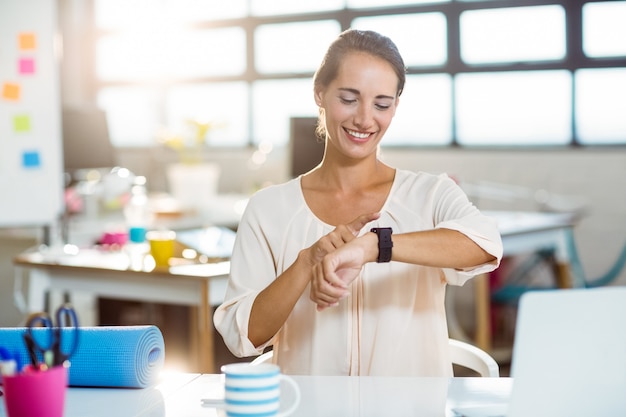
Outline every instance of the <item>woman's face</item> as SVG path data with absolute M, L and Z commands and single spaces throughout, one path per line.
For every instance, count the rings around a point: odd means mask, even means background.
M 389 126 L 395 113 L 399 100 L 397 96 L 398 79 L 391 65 L 383 59 L 361 52 L 354 52 L 347 55 L 341 63 L 337 77 L 325 88 L 315 93 L 316 102 L 324 111 L 328 141 L 328 145 L 338 149 L 344 155 L 353 158 L 361 158 L 376 152 L 378 145 Z

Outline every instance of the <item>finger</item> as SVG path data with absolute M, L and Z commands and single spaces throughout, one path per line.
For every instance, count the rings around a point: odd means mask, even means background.
M 351 222 L 347 224 L 347 227 L 351 232 L 354 236 L 357 236 L 363 227 L 370 222 L 379 218 L 380 216 L 380 212 L 373 213 L 369 213 L 361 215 Z

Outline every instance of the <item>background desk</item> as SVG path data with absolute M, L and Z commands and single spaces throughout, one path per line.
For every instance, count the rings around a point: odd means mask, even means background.
M 203 372 L 214 372 L 214 347 L 211 305 L 220 304 L 231 264 L 227 262 L 187 265 L 149 272 L 128 270 L 128 256 L 119 252 L 105 252 L 94 249 L 80 251 L 78 255 L 50 256 L 40 252 L 24 253 L 15 258 L 15 295 L 17 299 L 23 295 L 21 291 L 22 276 L 28 277 L 28 291 L 23 301 L 28 312 L 41 311 L 46 309 L 46 294 L 79 292 L 92 298 L 103 297 L 138 300 L 148 302 L 181 304 L 195 307 L 190 322 L 192 329 L 192 358 L 196 358 L 196 368 Z M 81 314 L 81 325 L 96 325 L 94 318 L 87 314 Z
M 544 249 L 554 249 L 559 273 L 557 278 L 559 287 L 573 287 L 569 266 L 571 258 L 569 251 L 568 239 L 576 222 L 576 216 L 567 213 L 527 212 L 501 211 L 483 211 L 483 213 L 494 218 L 497 222 L 502 239 L 504 256 L 512 256 L 530 253 Z M 489 281 L 489 274 L 474 278 L 473 282 L 475 289 L 475 317 L 476 325 L 474 337 L 474 343 L 485 351 L 492 351 L 491 305 Z M 456 320 L 456 314 L 453 303 L 446 303 L 447 315 L 451 337 L 463 340 L 470 340 Z
M 301 404 L 292 417 L 379 417 L 383 416 L 404 417 L 454 417 L 453 409 L 481 406 L 492 406 L 506 407 L 512 387 L 512 380 L 508 378 L 448 378 L 378 377 L 328 377 L 294 376 L 302 392 Z M 176 374 L 167 376 L 162 383 L 154 387 L 139 390 L 101 388 L 69 388 L 66 399 L 65 417 L 107 417 L 114 416 L 133 417 L 140 416 L 163 417 L 207 417 L 226 416 L 222 410 L 200 406 L 200 399 L 220 395 L 223 388 L 222 376 L 214 374 Z M 291 402 L 290 387 L 285 386 L 283 399 L 285 406 Z M 4 406 L 0 406 L 0 417 L 6 417 Z

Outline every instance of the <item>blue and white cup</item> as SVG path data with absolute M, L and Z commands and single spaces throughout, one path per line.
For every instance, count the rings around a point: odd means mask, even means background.
M 300 390 L 298 385 L 291 377 L 281 374 L 279 366 L 275 364 L 266 363 L 255 365 L 247 363 L 235 363 L 222 366 L 221 369 L 225 377 L 225 408 L 227 417 L 286 417 L 296 410 L 300 402 Z M 280 394 L 282 380 L 291 385 L 295 393 L 293 403 L 286 411 L 280 411 Z

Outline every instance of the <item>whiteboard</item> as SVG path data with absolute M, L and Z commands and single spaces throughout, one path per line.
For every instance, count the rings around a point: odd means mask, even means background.
M 57 221 L 63 210 L 63 176 L 60 95 L 56 0 L 0 0 L 0 227 L 49 225 Z

